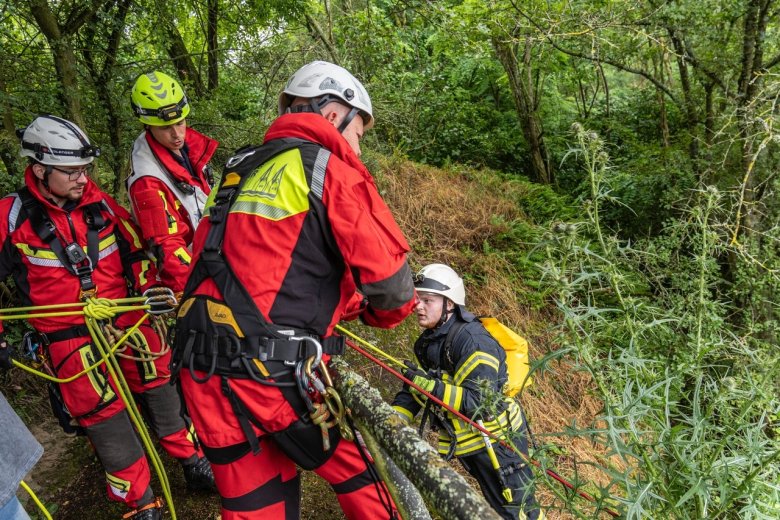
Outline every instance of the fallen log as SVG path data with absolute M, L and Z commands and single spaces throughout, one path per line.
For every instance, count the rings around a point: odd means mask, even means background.
M 361 431 L 367 432 L 391 458 L 420 492 L 428 504 L 443 518 L 455 520 L 499 520 L 499 516 L 471 486 L 441 458 L 437 452 L 397 415 L 393 409 L 383 401 L 377 390 L 370 386 L 362 377 L 355 373 L 343 359 L 334 358 L 329 365 L 335 386 L 343 402 L 351 411 L 351 416 Z

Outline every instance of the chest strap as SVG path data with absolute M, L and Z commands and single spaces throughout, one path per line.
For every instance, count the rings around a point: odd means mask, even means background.
M 18 193 L 23 209 L 27 215 L 33 229 L 41 240 L 49 247 L 66 270 L 79 279 L 82 295 L 93 295 L 96 289 L 92 274 L 99 261 L 99 231 L 105 227 L 106 221 L 102 214 L 102 205 L 100 201 L 84 206 L 84 217 L 87 228 L 87 252 L 85 253 L 74 237 L 74 241 L 64 246 L 62 241 L 44 206 L 30 193 L 28 187 L 23 187 Z

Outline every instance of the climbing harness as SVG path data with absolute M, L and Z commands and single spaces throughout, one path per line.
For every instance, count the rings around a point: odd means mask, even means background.
M 328 451 L 332 446 L 330 431 L 336 424 L 343 433 L 349 430 L 343 426 L 344 408 L 322 360 L 323 354 L 340 355 L 344 350 L 344 339 L 339 336 L 322 338 L 306 330 L 274 324 L 266 320 L 222 253 L 222 246 L 229 214 L 247 178 L 260 166 L 275 156 L 293 148 L 320 146 L 302 139 L 286 138 L 274 140 L 259 147 L 244 147 L 227 161 L 222 183 L 213 195 L 213 202 L 207 209 L 210 226 L 201 252 L 193 266 L 186 286 L 174 333 L 172 363 L 172 378 L 186 367 L 195 383 L 204 383 L 215 375 L 223 378 L 222 390 L 230 403 L 253 453 L 259 453 L 260 444 L 252 424 L 261 429 L 256 419 L 226 382 L 229 378 L 250 379 L 260 384 L 279 387 L 283 391 L 293 389 L 301 399 L 303 405 L 295 404 L 296 413 L 321 430 L 323 451 Z M 206 279 L 212 279 L 222 296 L 222 301 L 193 293 Z
M 170 489 L 170 484 L 162 463 L 127 382 L 119 366 L 115 353 L 138 329 L 151 316 L 145 312 L 137 322 L 126 330 L 120 338 L 112 343 L 103 332 L 102 321 L 113 319 L 117 314 L 132 311 L 150 311 L 164 296 L 167 300 L 173 296 L 169 291 L 159 291 L 149 295 L 116 299 L 96 298 L 87 298 L 84 302 L 0 309 L 0 317 L 2 321 L 59 316 L 83 316 L 85 324 L 52 333 L 37 333 L 48 343 L 68 339 L 72 334 L 89 335 L 98 354 L 98 359 L 82 371 L 67 378 L 58 378 L 41 360 L 41 367 L 46 371 L 41 371 L 13 358 L 12 363 L 16 366 L 47 381 L 59 384 L 71 382 L 105 365 L 116 384 L 117 393 L 124 403 L 128 414 L 138 433 L 160 482 L 164 497 L 173 520 L 177 520 Z M 40 360 L 44 359 L 37 353 L 37 349 L 32 349 Z M 159 497 L 156 503 L 163 505 Z
M 551 469 L 542 467 L 540 462 L 529 458 L 517 449 L 514 445 L 499 437 L 459 411 L 448 405 L 410 380 L 375 356 L 358 346 L 355 342 L 347 340 L 346 344 L 352 349 L 381 367 L 411 387 L 437 405 L 453 415 L 464 421 L 485 437 L 493 440 L 516 453 L 528 463 L 544 470 L 545 474 L 552 478 L 571 491 L 595 505 L 598 509 L 607 513 L 611 516 L 617 518 L 621 516 L 617 511 L 602 505 L 603 499 L 595 497 L 580 489 L 581 485 L 575 485 Z M 405 364 L 389 355 L 379 348 L 347 330 L 338 324 L 335 329 L 339 332 L 353 339 L 362 345 L 392 362 L 401 368 Z

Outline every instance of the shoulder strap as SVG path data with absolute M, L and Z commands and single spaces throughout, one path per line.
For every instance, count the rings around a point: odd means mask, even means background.
M 64 246 L 56 233 L 56 229 L 45 208 L 29 191 L 28 187 L 23 187 L 18 192 L 24 211 L 29 219 L 34 230 L 41 240 L 49 246 L 65 269 L 78 278 L 83 292 L 93 291 L 95 286 L 91 275 L 97 265 L 99 257 L 99 241 L 98 232 L 106 223 L 100 211 L 100 203 L 93 203 L 85 206 L 85 218 L 88 228 L 88 258 L 84 258 L 76 264 L 72 262 L 66 249 L 74 246 L 80 250 L 79 244 L 75 243 Z M 81 256 L 85 255 L 82 249 Z
M 57 238 L 54 226 L 47 214 L 45 209 L 35 197 L 34 198 L 27 187 L 23 187 L 18 192 L 24 211 L 29 219 L 34 230 L 44 243 L 49 244 Z M 60 254 L 55 250 L 55 254 L 60 258 Z M 56 248 L 52 246 L 53 251 Z M 61 244 L 58 244 L 61 248 Z
M 467 322 L 457 320 L 451 327 L 446 337 L 444 344 L 440 353 L 440 367 L 443 367 L 446 371 L 451 372 L 453 371 L 455 367 L 452 358 L 451 348 L 454 340 L 459 333 L 467 324 Z
M 271 338 L 274 334 L 252 298 L 222 254 L 222 248 L 229 211 L 248 176 L 264 163 L 280 153 L 310 143 L 309 141 L 293 138 L 274 139 L 260 146 L 249 146 L 239 149 L 226 163 L 219 189 L 215 195 L 213 204 L 209 209 L 208 217 L 210 225 L 201 253 L 192 269 L 185 288 L 183 300 L 187 299 L 207 277 L 213 279 L 221 293 L 226 305 L 231 308 L 239 326 L 244 332 L 260 325 Z

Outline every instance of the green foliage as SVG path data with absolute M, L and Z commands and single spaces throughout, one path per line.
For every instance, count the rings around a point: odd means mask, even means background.
M 693 192 L 685 205 L 687 218 L 668 221 L 659 237 L 634 245 L 619 239 L 603 225 L 604 206 L 615 203 L 609 188 L 613 175 L 604 146 L 597 134 L 575 127 L 577 146 L 571 152 L 586 167 L 591 193 L 582 198 L 583 219 L 553 227 L 543 245 L 548 260 L 541 266 L 544 284 L 551 290 L 559 313 L 558 339 L 563 355 L 572 355 L 576 369 L 590 373 L 605 407 L 592 425 L 572 425 L 568 433 L 604 446 L 614 455 L 602 469 L 612 482 L 600 492 L 620 501 L 626 518 L 720 518 L 736 514 L 742 518 L 773 518 L 778 512 L 779 496 L 775 477 L 780 469 L 780 444 L 774 432 L 779 404 L 776 383 L 780 370 L 773 347 L 752 334 L 753 316 L 736 325 L 731 318 L 737 310 L 721 280 L 718 259 L 731 252 L 728 235 L 724 233 L 725 206 L 722 193 L 709 186 Z

